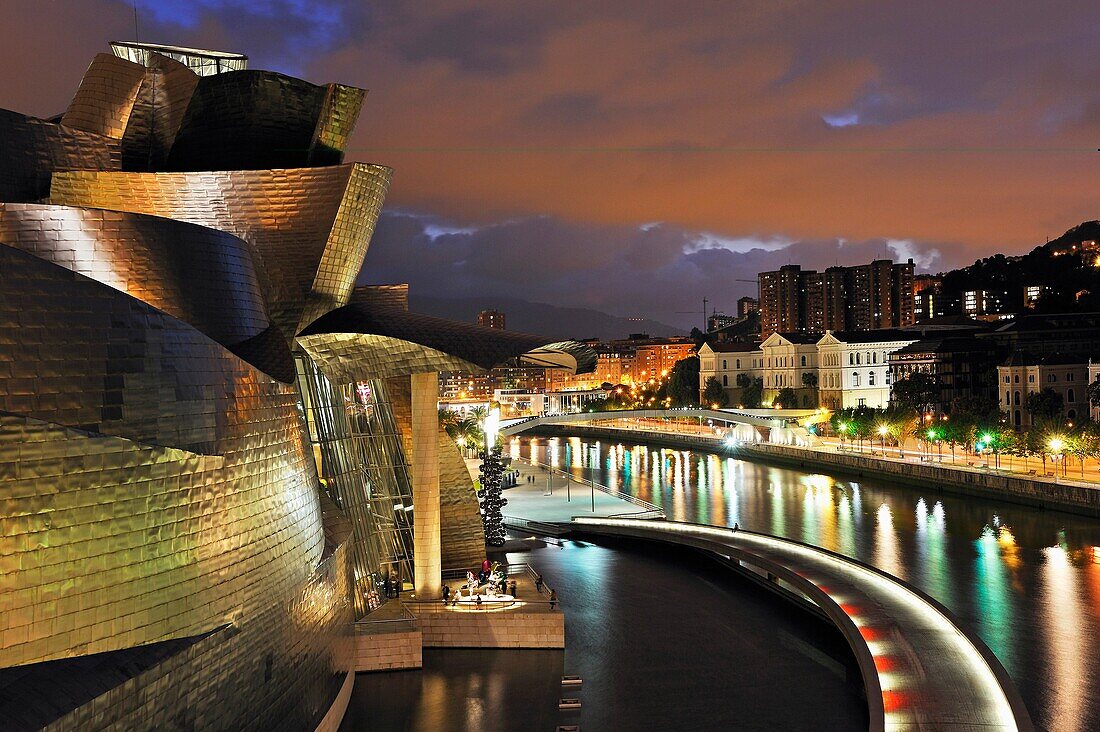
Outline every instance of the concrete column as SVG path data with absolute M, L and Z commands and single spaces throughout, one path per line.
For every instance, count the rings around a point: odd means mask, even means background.
M 440 483 L 439 478 L 438 429 L 438 372 L 411 374 L 411 408 L 412 438 L 411 475 L 414 509 L 414 587 L 417 600 L 441 597 Z

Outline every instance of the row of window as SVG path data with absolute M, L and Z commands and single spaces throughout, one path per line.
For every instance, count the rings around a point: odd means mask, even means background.
M 1017 391 L 1011 393 L 1011 400 L 1009 391 L 1005 391 L 1005 405 L 1007 406 L 1011 404 L 1017 406 L 1021 405 L 1021 392 L 1017 390 Z M 1076 401 L 1074 388 L 1067 389 L 1065 396 L 1065 402 L 1070 403 L 1075 403 Z
M 1047 383 L 1057 383 L 1057 374 L 1051 373 L 1047 375 Z M 1075 381 L 1075 374 L 1071 372 L 1065 375 L 1065 380 L 1069 382 Z M 1035 383 L 1036 379 L 1034 374 L 1028 374 L 1028 383 Z M 1013 383 L 1020 383 L 1020 377 L 1018 373 L 1012 376 Z M 1004 378 L 1004 383 L 1010 383 L 1010 377 L 1006 374 Z

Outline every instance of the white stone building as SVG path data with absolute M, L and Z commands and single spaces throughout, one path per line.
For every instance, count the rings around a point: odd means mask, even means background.
M 1063 402 L 1062 416 L 1071 421 L 1090 414 L 1091 409 L 1088 397 L 1088 385 L 1100 372 L 1100 365 L 1094 366 L 1090 359 L 1075 354 L 1065 354 L 1045 356 L 1034 356 L 1018 351 L 1010 356 L 997 370 L 999 393 L 998 399 L 1001 411 L 1008 415 L 1010 424 L 1017 427 L 1029 427 L 1032 423 L 1031 416 L 1026 407 L 1028 395 L 1048 388 L 1061 395 Z
M 784 333 L 776 332 L 767 337 L 761 344 L 764 365 L 763 369 L 764 387 L 764 405 L 768 407 L 784 388 L 793 389 L 797 403 L 788 406 L 802 408 L 817 407 L 818 359 L 817 341 L 821 338 L 821 334 L 794 332 Z
M 817 343 L 818 355 L 818 382 L 820 406 L 833 410 L 862 407 L 885 408 L 890 401 L 890 380 L 889 355 L 918 340 L 918 334 L 896 329 L 881 329 L 869 331 L 827 331 Z

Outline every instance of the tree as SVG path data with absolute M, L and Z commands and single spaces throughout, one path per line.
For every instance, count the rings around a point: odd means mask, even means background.
M 774 406 L 785 409 L 791 408 L 795 408 L 799 405 L 794 391 L 791 387 L 785 387 L 778 392 L 773 401 Z
M 736 386 L 742 389 L 748 388 L 752 384 L 752 380 L 748 374 L 742 373 L 738 373 L 735 380 Z
M 693 327 L 690 333 L 690 335 L 695 345 L 696 349 L 700 348 L 706 341 L 706 334 L 697 327 Z
M 801 381 L 804 386 L 812 388 L 816 388 L 818 384 L 818 375 L 813 372 L 803 372 L 801 376 Z
M 481 454 L 482 462 L 478 489 L 476 493 L 480 506 L 486 543 L 491 546 L 503 546 L 505 542 L 505 533 L 502 509 L 508 502 L 502 496 L 503 461 L 501 457 L 502 449 L 498 446 L 492 446 Z
M 744 387 L 741 396 L 741 402 L 745 408 L 758 408 L 761 406 L 763 393 L 763 378 L 757 377 Z
M 702 397 L 705 406 L 716 406 L 720 408 L 727 406 L 729 402 L 728 394 L 718 379 L 712 376 L 705 381 Z
M 700 364 L 698 356 L 691 356 L 676 363 L 669 374 L 668 381 L 661 389 L 664 393 L 661 397 L 669 399 L 672 406 L 697 406 L 698 400 L 700 377 Z
M 1090 403 L 1092 406 L 1100 408 L 1100 377 L 1099 377 L 1087 387 L 1087 391 Z
M 898 407 L 910 409 L 922 415 L 931 410 L 939 400 L 939 386 L 934 376 L 920 371 L 912 373 L 908 376 L 895 382 L 891 391 L 891 399 Z
M 1027 410 L 1031 416 L 1033 421 L 1041 420 L 1052 421 L 1057 419 L 1062 415 L 1064 403 L 1062 395 L 1050 388 L 1046 388 L 1038 392 L 1033 392 L 1027 396 L 1025 404 Z

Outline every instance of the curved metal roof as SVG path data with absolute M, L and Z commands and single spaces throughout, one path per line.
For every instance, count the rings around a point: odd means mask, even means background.
M 514 360 L 530 365 L 567 369 L 574 373 L 587 373 L 595 371 L 597 356 L 593 349 L 576 341 L 553 342 L 544 337 L 501 330 L 409 312 L 396 306 L 354 302 L 323 315 L 300 333 L 297 340 L 310 354 L 326 374 L 340 381 L 350 381 L 367 376 L 373 377 L 394 376 L 427 371 L 450 370 L 484 371 Z

